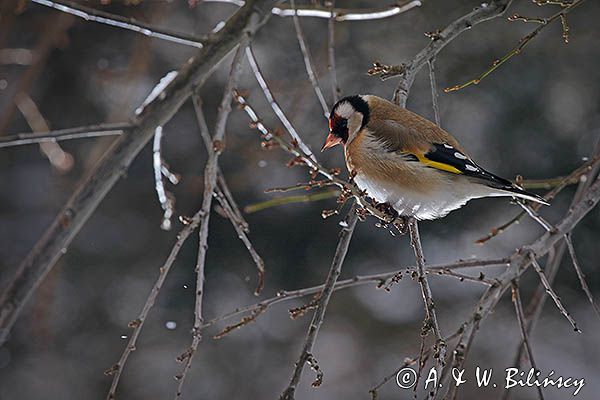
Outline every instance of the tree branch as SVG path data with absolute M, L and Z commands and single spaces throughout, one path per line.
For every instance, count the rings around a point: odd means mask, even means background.
M 191 234 L 198 226 L 203 216 L 202 212 L 198 211 L 191 219 L 181 219 L 186 222 L 184 227 L 177 236 L 177 240 L 172 248 L 170 253 L 162 267 L 159 270 L 159 275 L 147 298 L 147 299 L 140 313 L 136 319 L 131 321 L 128 326 L 133 329 L 128 342 L 118 362 L 104 372 L 107 375 L 112 375 L 113 379 L 107 397 L 108 400 L 114 399 L 121 375 L 129 356 L 137 347 L 137 340 L 142 330 L 147 317 L 157 298 L 167 276 L 181 248 Z
M 299 18 L 295 12 L 292 16 L 297 39 L 302 53 L 305 67 L 308 77 L 313 87 L 316 96 L 323 110 L 323 113 L 326 119 L 329 118 L 329 108 L 325 99 L 320 85 L 318 79 L 312 58 L 306 42 Z M 290 4 L 293 9 L 297 8 L 294 0 L 290 0 Z
M 600 179 L 596 179 L 594 183 L 586 192 L 581 201 L 571 208 L 552 232 L 547 232 L 530 245 L 522 248 L 512 255 L 510 265 L 498 278 L 498 286 L 489 288 L 475 308 L 470 319 L 463 324 L 464 328 L 460 343 L 464 344 L 463 338 L 467 338 L 467 343 L 472 343 L 479 326 L 489 315 L 503 294 L 510 286 L 512 281 L 519 278 L 528 268 L 532 264 L 533 256 L 541 257 L 546 254 L 568 233 L 600 202 Z M 466 349 L 458 364 L 459 369 L 463 367 L 467 352 Z M 454 399 L 457 392 L 454 386 L 447 398 Z
M 161 95 L 148 104 L 140 115 L 134 118 L 135 126 L 129 134 L 119 136 L 85 181 L 74 194 L 49 228 L 17 270 L 5 291 L 0 298 L 0 344 L 5 342 L 10 331 L 25 303 L 60 257 L 65 253 L 72 240 L 102 200 L 126 170 L 139 152 L 152 137 L 157 127 L 166 124 L 190 96 L 193 89 L 202 86 L 217 64 L 249 33 L 255 32 L 265 23 L 271 14 L 270 9 L 278 2 L 274 0 L 248 0 L 245 6 L 235 13 L 221 30 L 211 36 L 212 40 L 181 68 L 177 76 L 164 90 Z
M 194 324 L 192 330 L 192 342 L 190 346 L 178 359 L 184 366 L 181 374 L 177 376 L 179 382 L 175 399 L 181 396 L 187 374 L 191 367 L 193 359 L 201 339 L 201 327 L 203 323 L 203 300 L 205 275 L 204 271 L 208 244 L 210 213 L 212 202 L 217 186 L 218 159 L 224 149 L 225 129 L 230 112 L 234 89 L 237 85 L 242 69 L 245 48 L 249 44 L 252 33 L 251 29 L 241 41 L 232 62 L 230 75 L 220 104 L 212 140 L 212 147 L 208 148 L 209 156 L 204 171 L 204 190 L 201 211 L 205 214 L 199 229 L 199 241 L 196 268 L 196 299 L 194 313 Z M 250 24 L 249 29 L 255 28 Z
M 70 1 L 60 0 L 29 0 L 35 3 L 45 6 L 50 7 L 65 13 L 70 14 L 89 21 L 100 23 L 135 32 L 151 37 L 169 41 L 175 43 L 198 48 L 202 48 L 207 38 L 205 38 L 160 28 L 137 20 L 133 18 L 124 17 L 81 5 Z
M 412 217 L 408 223 L 411 245 L 414 251 L 417 267 L 417 277 L 421 290 L 426 316 L 423 329 L 423 336 L 427 335 L 429 329 L 433 329 L 434 335 L 436 336 L 435 351 L 436 367 L 438 371 L 438 376 L 440 376 L 445 363 L 446 347 L 437 319 L 434 302 L 432 297 L 432 293 L 425 272 L 425 260 L 420 237 L 417 220 Z M 435 397 L 438 389 L 437 385 L 435 385 L 429 396 L 431 398 Z
M 56 142 L 66 140 L 120 135 L 132 128 L 132 124 L 128 123 L 111 123 L 107 124 L 101 124 L 72 128 L 42 132 L 28 133 L 22 133 L 5 136 L 0 134 L 0 148 L 12 147 L 16 146 L 46 142 Z
M 273 8 L 273 14 L 282 17 L 296 16 L 301 17 L 332 18 L 337 22 L 348 21 L 374 20 L 387 18 L 401 14 L 422 5 L 422 1 L 412 0 L 400 4 L 396 2 L 387 6 L 357 9 L 334 8 L 324 7 L 318 4 L 307 4 L 297 7 L 285 4 Z M 239 6 L 244 4 L 244 0 L 204 0 L 204 2 L 230 3 Z
M 333 292 L 335 284 L 341 272 L 342 267 L 358 217 L 356 210 L 356 206 L 352 205 L 342 226 L 340 237 L 333 259 L 330 270 L 322 290 L 320 293 L 315 312 L 314 312 L 299 359 L 296 363 L 292 377 L 289 384 L 280 397 L 283 400 L 290 400 L 294 399 L 295 391 L 300 380 L 305 363 L 312 359 L 313 346 L 324 318 L 326 308 Z
M 370 70 L 370 75 L 380 75 L 383 80 L 400 74 L 400 80 L 394 93 L 394 101 L 403 107 L 406 107 L 406 100 L 409 91 L 414 81 L 416 75 L 427 62 L 434 57 L 449 43 L 462 33 L 470 29 L 478 24 L 503 15 L 513 1 L 514 0 L 493 0 L 488 3 L 487 2 L 476 8 L 471 12 L 456 20 L 439 32 L 431 43 L 422 50 L 408 63 L 395 66 L 384 66 L 379 64 Z

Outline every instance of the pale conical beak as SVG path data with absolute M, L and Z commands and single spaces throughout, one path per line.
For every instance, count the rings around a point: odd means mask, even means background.
M 329 133 L 325 142 L 321 150 L 321 152 L 328 149 L 333 147 L 342 143 L 342 139 L 335 135 L 331 133 Z

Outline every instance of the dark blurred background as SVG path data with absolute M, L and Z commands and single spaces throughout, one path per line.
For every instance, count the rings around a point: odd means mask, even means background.
M 6 345 L 0 348 L 0 399 L 62 399 L 103 398 L 111 381 L 102 372 L 117 361 L 130 333 L 126 323 L 137 316 L 181 225 L 168 232 L 160 229 L 162 212 L 154 190 L 151 148 L 149 144 L 102 203 L 30 301 Z M 503 176 L 537 179 L 567 175 L 590 154 L 600 134 L 599 1 L 589 1 L 569 14 L 570 43 L 563 44 L 560 22 L 546 28 L 523 52 L 476 86 L 444 95 L 442 89 L 474 78 L 538 25 L 495 19 L 466 32 L 442 51 L 436 62 L 442 126 L 454 134 L 483 166 Z M 106 122 L 126 122 L 162 76 L 181 67 L 195 49 L 80 19 L 27 1 L 2 0 L 0 29 L 0 135 L 32 131 L 24 116 L 35 107 L 52 129 Z M 319 389 L 310 388 L 314 372 L 306 368 L 298 399 L 369 398 L 368 389 L 419 349 L 423 307 L 418 283 L 406 278 L 387 292 L 371 284 L 334 293 L 314 353 L 326 375 Z M 0 150 L 0 288 L 4 287 L 18 266 L 113 139 L 107 138 L 66 141 L 46 149 L 51 159 L 36 144 Z M 188 399 L 276 398 L 287 384 L 311 315 L 292 321 L 286 309 L 303 304 L 298 301 L 276 305 L 254 323 L 215 341 L 210 337 L 236 318 L 207 330 L 184 389 Z M 396 63 L 409 60 L 430 41 L 423 33 L 437 30 L 479 5 L 477 1 L 428 0 L 420 7 L 395 17 L 376 21 L 342 22 L 335 24 L 337 74 L 342 94 L 369 93 L 391 98 L 396 80 L 382 81 L 365 73 L 373 61 Z M 118 394 L 121 399 L 162 399 L 173 397 L 180 367 L 174 358 L 189 346 L 193 314 L 196 246 L 195 234 L 178 257 L 124 372 Z M 247 215 L 253 243 L 267 263 L 266 286 L 261 299 L 282 290 L 317 285 L 325 279 L 338 238 L 340 215 L 323 221 L 320 210 L 336 207 L 333 200 L 282 206 Z M 586 379 L 586 385 L 576 398 L 595 399 L 600 388 L 600 326 L 566 256 L 554 286 L 584 333 L 577 335 L 549 300 L 531 340 L 539 369 Z M 460 258 L 505 256 L 544 233 L 529 219 L 480 247 L 473 242 L 520 211 L 505 199 L 476 200 L 444 219 L 420 224 L 427 263 L 449 262 Z M 291 18 L 273 17 L 252 44 L 272 91 L 295 126 L 313 150 L 322 146 L 327 125 L 307 77 Z M 233 111 L 227 129 L 227 149 L 221 157 L 222 168 L 241 207 L 275 197 L 264 190 L 307 180 L 303 167 L 285 168 L 289 156 L 278 150 L 264 151 L 244 112 Z M 209 319 L 258 300 L 253 294 L 256 281 L 254 264 L 228 221 L 216 214 L 211 220 L 206 276 L 205 317 Z M 189 102 L 164 128 L 163 157 L 182 178 L 178 185 L 166 184 L 176 198 L 176 215 L 191 215 L 200 207 L 206 155 Z M 136 4 L 84 2 L 91 6 L 186 33 L 205 34 L 235 10 L 235 5 L 205 2 L 191 8 L 184 0 L 145 0 Z M 370 219 L 358 225 L 343 271 L 343 277 L 395 270 L 415 262 L 407 237 L 393 237 Z M 510 368 L 520 336 L 511 300 L 507 294 L 477 335 L 466 368 Z M 450 334 L 467 318 L 485 286 L 445 277 L 430 278 L 443 333 Z M 600 215 L 596 209 L 574 231 L 575 246 L 593 294 L 600 293 L 597 251 L 600 238 Z M 327 59 L 327 19 L 303 18 L 302 23 L 327 100 L 332 103 Z M 230 64 L 229 56 L 202 89 L 206 115 L 212 129 Z M 280 127 L 246 63 L 240 85 L 267 126 Z M 428 75 L 422 70 L 411 92 L 407 108 L 433 119 Z M 542 212 L 552 222 L 564 214 L 575 190 L 571 186 Z M 538 7 L 526 0 L 518 0 L 508 12 L 540 17 L 555 13 L 557 6 Z M 468 385 L 461 398 L 499 397 L 500 389 L 478 389 Z M 382 398 L 407 399 L 413 395 L 391 383 L 380 391 Z M 530 270 L 520 282 L 525 302 L 540 279 Z M 392 2 L 337 0 L 337 7 L 374 7 Z M 343 167 L 342 151 L 331 151 L 320 158 L 329 167 Z M 545 389 L 546 400 L 572 397 L 572 390 Z M 513 400 L 535 397 L 533 389 L 514 390 Z

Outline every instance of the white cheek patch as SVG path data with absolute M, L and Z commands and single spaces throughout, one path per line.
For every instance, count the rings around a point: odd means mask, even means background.
M 339 104 L 335 111 L 337 115 L 339 115 L 341 118 L 348 119 L 356 112 L 352 105 L 348 102 L 344 102 Z

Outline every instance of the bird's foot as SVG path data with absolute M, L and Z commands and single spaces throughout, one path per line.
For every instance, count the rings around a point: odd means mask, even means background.
M 404 235 L 408 233 L 408 218 L 403 216 L 397 216 L 395 220 L 393 222 L 394 227 L 397 229 L 400 235 Z
M 390 218 L 387 220 L 393 222 L 399 215 L 398 213 L 391 204 L 386 202 L 387 203 L 375 203 L 374 206 L 377 210 L 383 213 Z
M 392 205 L 386 202 L 387 203 L 375 203 L 374 206 L 376 209 L 386 215 L 386 221 L 380 221 L 378 224 L 379 227 L 388 228 L 390 224 L 394 226 L 399 234 L 402 235 L 406 234 L 408 231 L 408 222 L 407 218 L 399 215 Z M 390 234 L 391 232 L 394 236 L 396 233 L 390 229 Z

